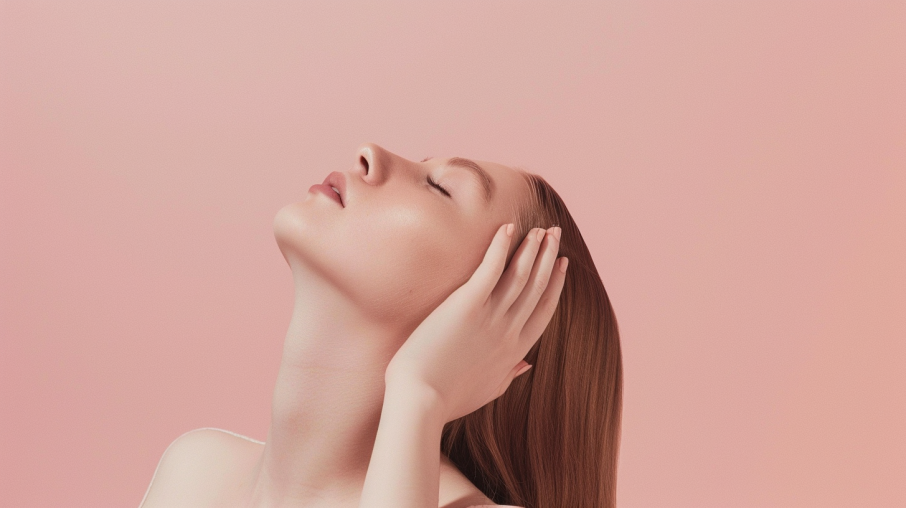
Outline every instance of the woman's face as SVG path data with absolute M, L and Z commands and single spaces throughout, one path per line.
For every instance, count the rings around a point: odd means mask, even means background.
M 334 175 L 342 178 L 342 203 L 316 190 L 310 190 L 301 201 L 284 206 L 274 218 L 274 233 L 283 254 L 292 268 L 316 274 L 337 288 L 370 315 L 395 323 L 421 320 L 453 291 L 467 280 L 481 261 L 499 225 L 515 221 L 515 209 L 529 198 L 529 185 L 517 170 L 494 163 L 453 158 L 431 158 L 418 162 L 405 159 L 373 144 L 365 144 L 358 151 L 351 169 Z M 515 238 L 510 248 L 511 255 L 517 246 Z

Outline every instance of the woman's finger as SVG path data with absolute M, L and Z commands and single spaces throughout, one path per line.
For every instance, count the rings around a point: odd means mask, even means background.
M 491 296 L 497 306 L 505 313 L 522 292 L 530 278 L 531 273 L 546 230 L 539 228 L 533 228 L 526 236 L 518 249 L 514 254 L 513 258 L 500 279 L 500 281 L 494 289 Z
M 528 283 L 507 313 L 517 326 L 521 329 L 534 310 L 540 298 L 548 286 L 554 264 L 556 260 L 559 247 L 559 239 L 553 234 L 547 233 L 545 237 L 536 261 L 534 265 Z
M 521 350 L 527 353 L 542 334 L 547 327 L 555 311 L 560 299 L 566 276 L 565 270 L 569 259 L 561 256 L 556 262 L 548 284 L 541 297 L 522 329 L 519 341 L 522 346 Z
M 482 261 L 465 285 L 471 287 L 478 295 L 485 302 L 497 284 L 504 269 L 515 225 L 511 223 L 499 227 L 488 248 Z

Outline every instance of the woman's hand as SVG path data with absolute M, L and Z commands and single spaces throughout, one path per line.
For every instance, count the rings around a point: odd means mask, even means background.
M 509 266 L 504 270 L 514 228 L 513 224 L 505 224 L 498 229 L 481 263 L 468 281 L 457 289 L 420 324 L 394 356 L 386 371 L 387 390 L 416 391 L 434 396 L 445 422 L 467 415 L 503 394 L 514 378 L 531 368 L 523 359 L 540 337 L 550 320 L 557 305 L 565 277 L 567 258 L 557 259 L 560 228 L 532 229 L 516 252 Z
M 545 329 L 556 307 L 564 280 L 566 259 L 562 259 L 561 269 L 554 269 L 559 242 L 559 227 L 547 235 L 543 229 L 533 229 L 515 254 L 505 273 L 504 269 L 512 237 L 513 225 L 503 225 L 496 233 L 481 263 L 468 281 L 456 290 L 419 325 L 391 360 L 385 373 L 386 389 L 378 430 L 359 504 L 362 508 L 425 508 L 438 506 L 440 454 L 440 443 L 444 424 L 474 411 L 504 393 L 513 379 L 529 367 L 523 358 Z

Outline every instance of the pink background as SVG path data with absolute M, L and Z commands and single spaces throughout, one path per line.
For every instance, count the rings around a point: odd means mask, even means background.
M 564 197 L 589 243 L 621 324 L 626 384 L 618 499 L 623 507 L 906 507 L 906 5 L 902 2 L 598 2 L 586 6 L 516 2 L 377 2 L 296 6 L 294 2 L 238 5 L 219 2 L 2 2 L 0 6 L 0 377 L 2 393 L 0 497 L 4 506 L 138 506 L 165 446 L 188 429 L 219 426 L 263 440 L 269 420 L 270 399 L 292 303 L 291 277 L 272 237 L 271 218 L 330 171 L 350 168 L 357 145 L 371 140 L 407 158 L 459 155 L 521 166 L 546 177 Z

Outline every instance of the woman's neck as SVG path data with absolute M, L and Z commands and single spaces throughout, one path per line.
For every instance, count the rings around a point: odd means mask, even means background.
M 292 318 L 286 336 L 281 364 L 273 395 L 272 418 L 265 446 L 253 473 L 250 506 L 293 506 L 342 505 L 357 506 L 376 436 L 384 395 L 384 374 L 387 364 L 406 337 L 404 332 L 383 328 L 358 312 L 356 307 L 330 284 L 316 277 L 295 274 L 296 294 Z

